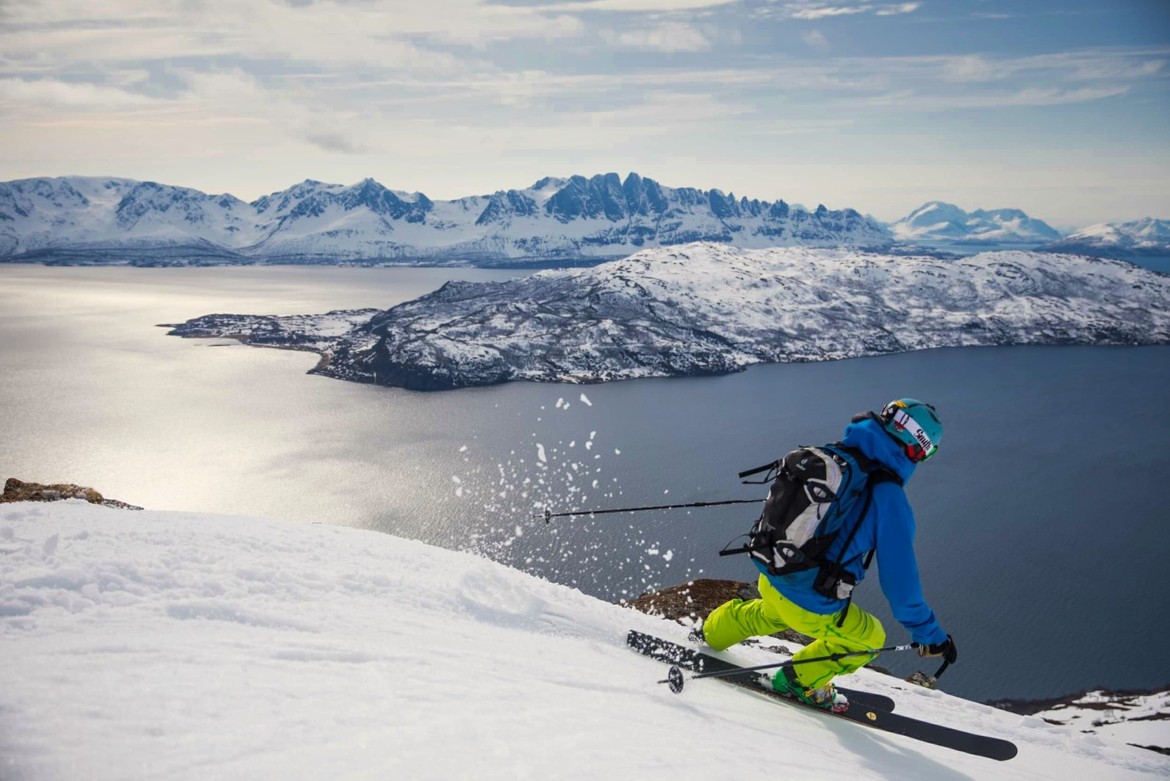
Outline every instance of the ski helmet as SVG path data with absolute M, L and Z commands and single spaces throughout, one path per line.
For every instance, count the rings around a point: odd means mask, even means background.
M 932 405 L 910 398 L 903 398 L 892 401 L 885 406 L 878 418 L 886 431 L 904 447 L 907 455 L 914 462 L 921 462 L 931 457 L 936 452 L 942 437 L 943 427 L 935 409 Z

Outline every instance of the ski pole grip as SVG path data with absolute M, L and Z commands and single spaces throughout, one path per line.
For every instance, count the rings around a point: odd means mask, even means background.
M 780 463 L 779 461 L 775 461 L 768 464 L 744 471 L 738 473 L 738 477 L 741 479 L 776 468 Z

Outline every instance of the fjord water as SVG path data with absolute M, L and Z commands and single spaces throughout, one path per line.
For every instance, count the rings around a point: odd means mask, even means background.
M 451 269 L 268 268 L 158 269 L 0 266 L 5 305 L 0 311 L 0 477 L 91 485 L 112 497 L 149 507 L 260 516 L 365 527 L 484 554 L 610 600 L 698 577 L 753 578 L 743 557 L 718 558 L 716 551 L 751 525 L 753 506 L 541 520 L 533 512 L 762 497 L 764 486 L 740 486 L 735 472 L 773 460 L 794 445 L 836 440 L 850 415 L 904 394 L 936 403 L 948 428 L 939 456 L 921 467 L 907 488 L 917 514 L 919 561 L 928 599 L 959 646 L 960 661 L 942 680 L 944 689 L 974 698 L 1051 696 L 1093 686 L 1150 687 L 1170 682 L 1161 652 L 1170 642 L 1170 593 L 1162 573 L 1170 555 L 1166 389 L 1170 384 L 1170 348 L 1001 348 L 940 350 L 829 363 L 765 366 L 727 377 L 638 381 L 588 386 L 521 384 L 428 395 L 307 376 L 318 359 L 312 354 L 244 347 L 228 340 L 180 340 L 155 325 L 215 312 L 285 314 L 392 305 L 436 288 L 447 279 L 504 279 L 518 272 Z M 875 571 L 857 593 L 858 603 L 882 617 L 893 641 L 905 638 L 884 607 Z M 903 674 L 929 665 L 891 656 L 881 663 Z

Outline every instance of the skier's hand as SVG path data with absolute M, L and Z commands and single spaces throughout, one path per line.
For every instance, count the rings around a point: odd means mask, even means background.
M 948 664 L 953 664 L 957 659 L 957 650 L 952 637 L 949 634 L 945 642 L 926 645 L 918 645 L 917 652 L 919 656 L 928 657 L 942 656 Z

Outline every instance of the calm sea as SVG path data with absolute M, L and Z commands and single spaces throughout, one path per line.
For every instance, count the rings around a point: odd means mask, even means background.
M 504 279 L 517 272 L 438 269 L 237 268 L 213 269 L 52 268 L 0 265 L 0 406 L 3 412 L 0 477 L 78 482 L 147 508 L 268 516 L 372 528 L 455 548 L 468 548 L 609 600 L 698 577 L 754 578 L 743 558 L 717 558 L 718 548 L 747 529 L 754 517 L 750 507 L 612 515 L 543 522 L 533 512 L 759 497 L 764 488 L 739 485 L 735 472 L 772 460 L 795 445 L 835 440 L 852 414 L 906 394 L 935 402 L 948 429 L 940 454 L 921 468 L 907 489 L 917 512 L 919 562 L 928 599 L 960 648 L 960 662 L 943 678 L 944 689 L 972 698 L 1052 696 L 1091 686 L 1144 687 L 1170 683 L 1161 652 L 1170 642 L 1170 590 L 1162 574 L 1170 553 L 1170 472 L 1168 399 L 1170 348 L 1003 348 L 940 350 L 831 363 L 765 366 L 727 377 L 623 382 L 594 386 L 524 384 L 427 395 L 308 376 L 314 355 L 250 348 L 223 340 L 177 340 L 155 325 L 213 312 L 300 313 L 355 307 L 387 307 L 435 288 L 448 279 Z M 906 636 L 888 617 L 874 571 L 858 593 L 858 602 L 883 618 L 894 641 Z M 892 657 L 882 661 L 903 674 L 916 668 L 915 660 Z

